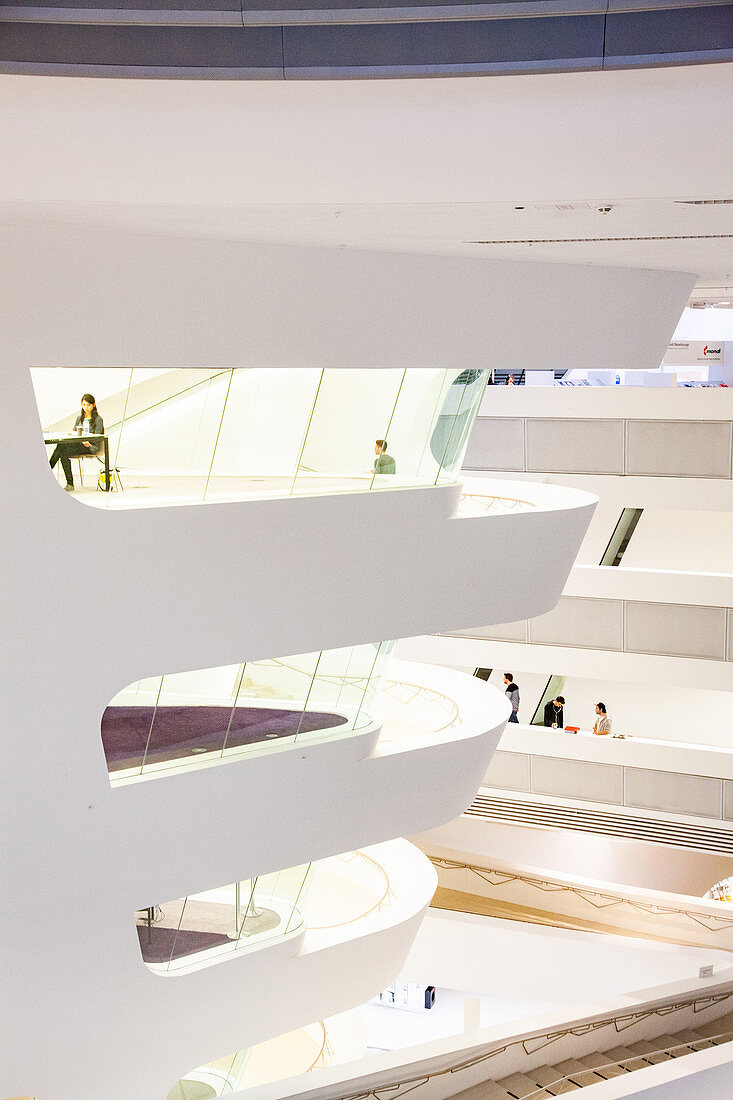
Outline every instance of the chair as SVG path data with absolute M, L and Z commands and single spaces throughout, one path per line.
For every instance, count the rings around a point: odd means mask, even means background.
M 102 449 L 99 452 L 91 452 L 87 455 L 79 456 L 77 459 L 79 470 L 80 487 L 84 488 L 83 475 L 83 459 L 96 459 L 104 469 L 104 453 Z M 112 492 L 116 489 L 123 490 L 119 469 L 110 465 L 109 472 L 112 485 Z M 97 472 L 97 483 L 99 480 L 100 472 Z

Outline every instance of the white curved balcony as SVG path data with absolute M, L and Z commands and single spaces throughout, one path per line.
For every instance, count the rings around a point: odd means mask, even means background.
M 191 955 L 185 967 L 166 972 L 166 981 L 138 971 L 128 977 L 129 995 L 143 998 L 157 1020 L 158 1054 L 152 1066 L 138 1067 L 126 1075 L 128 1094 L 134 1078 L 152 1094 L 156 1084 L 164 1097 L 177 1077 L 186 1073 L 191 1064 L 203 1064 L 223 1050 L 237 1050 L 243 1034 L 253 1044 L 326 1015 L 341 1012 L 372 997 L 390 982 L 403 963 L 438 881 L 430 862 L 411 844 L 398 840 L 327 860 L 314 880 L 312 895 L 305 906 L 304 924 L 296 935 L 257 945 L 217 957 L 206 952 Z M 186 989 L 195 981 L 199 996 L 193 1008 Z M 125 1095 L 117 1083 L 111 1081 L 109 1096 Z M 137 1042 L 142 1043 L 146 1022 L 139 1019 Z
M 456 816 L 472 801 L 509 716 L 506 698 L 481 681 L 451 670 L 393 661 L 376 717 L 380 738 L 370 749 L 368 740 L 344 736 L 224 761 L 214 767 L 178 768 L 161 782 L 150 778 L 117 786 L 113 792 L 117 827 L 129 841 L 131 861 L 123 875 L 134 898 L 131 909 L 151 904 L 149 899 L 185 897 L 201 889 L 198 883 L 226 883 L 277 867 L 291 867 L 437 825 Z M 133 859 L 151 816 L 156 818 L 156 859 L 148 864 Z M 192 823 L 190 809 L 192 797 L 207 805 L 206 817 Z M 220 844 L 217 839 L 227 834 L 243 838 L 235 851 Z M 263 868 L 261 852 L 267 852 L 268 867 Z M 390 815 L 383 814 L 385 802 L 390 805 Z

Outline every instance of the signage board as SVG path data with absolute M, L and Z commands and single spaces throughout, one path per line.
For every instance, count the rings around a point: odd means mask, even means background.
M 721 363 L 723 359 L 723 341 L 674 341 L 669 344 L 663 360 L 663 366 L 688 366 L 712 363 Z

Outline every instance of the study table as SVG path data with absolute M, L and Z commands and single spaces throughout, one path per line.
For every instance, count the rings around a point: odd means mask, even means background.
M 60 434 L 44 433 L 44 442 L 48 445 L 54 445 L 70 440 L 85 442 L 101 441 L 103 448 L 103 459 L 105 476 L 103 490 L 109 492 L 111 488 L 110 477 L 109 452 L 109 441 L 107 435 L 101 434 L 87 434 L 81 435 L 76 432 Z M 97 454 L 97 452 L 90 452 L 90 454 Z

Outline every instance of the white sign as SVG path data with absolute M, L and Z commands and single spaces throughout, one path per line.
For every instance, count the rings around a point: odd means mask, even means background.
M 663 366 L 689 366 L 707 363 L 721 363 L 723 359 L 723 343 L 719 341 L 674 341 L 669 344 L 663 360 Z

